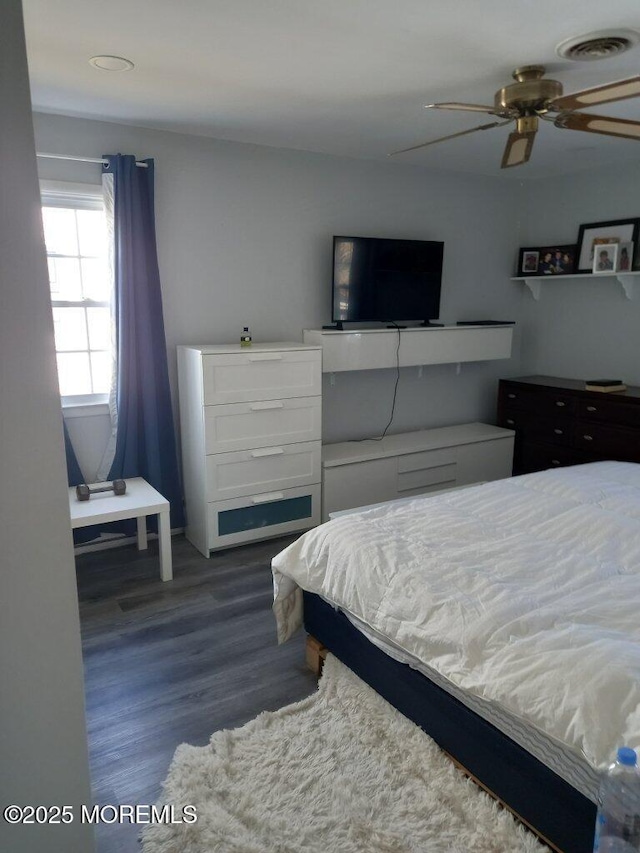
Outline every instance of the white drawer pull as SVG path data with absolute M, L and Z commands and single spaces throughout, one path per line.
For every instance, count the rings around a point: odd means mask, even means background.
M 253 458 L 257 458 L 283 454 L 284 453 L 284 449 L 280 447 L 275 447 L 271 448 L 267 448 L 251 451 L 251 455 Z
M 553 459 L 551 461 L 553 466 L 558 466 L 561 464 L 560 461 L 561 460 Z
M 253 362 L 264 361 L 280 361 L 284 357 L 280 354 L 270 354 L 260 354 L 252 355 L 248 356 L 248 360 Z
M 284 495 L 283 492 L 273 492 L 262 495 L 256 496 L 251 499 L 253 504 L 259 504 L 283 499 Z
M 586 435 L 583 435 L 584 440 L 588 441 L 592 441 L 593 440 L 593 436 L 585 434 Z
M 516 399 L 516 394 L 514 393 L 510 393 L 507 395 L 509 399 Z
M 559 407 L 565 407 L 566 404 L 564 402 L 560 401 L 556 401 L 556 406 Z
M 554 433 L 558 435 L 562 435 L 564 430 L 556 428 L 554 430 Z
M 284 408 L 284 403 L 281 401 L 273 401 L 269 402 L 262 402 L 254 403 L 250 405 L 250 410 L 253 411 L 276 409 Z
M 593 406 L 587 406 L 587 411 L 591 412 L 595 412 L 597 411 L 597 407 Z
M 506 422 L 510 425 L 514 425 L 514 423 L 515 423 L 513 419 L 507 419 Z

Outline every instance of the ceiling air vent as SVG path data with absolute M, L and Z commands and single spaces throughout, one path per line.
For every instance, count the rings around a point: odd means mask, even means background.
M 621 29 L 617 30 L 604 30 L 572 38 L 564 41 L 557 46 L 556 51 L 562 58 L 577 61 L 592 61 L 614 57 L 634 47 L 640 40 L 640 33 L 630 29 Z

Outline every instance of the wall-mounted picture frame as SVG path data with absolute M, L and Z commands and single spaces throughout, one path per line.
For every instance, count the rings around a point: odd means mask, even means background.
M 631 242 L 624 242 L 619 244 L 619 249 L 617 259 L 617 263 L 616 272 L 631 272 L 634 253 L 634 244 Z
M 620 245 L 617 241 L 609 243 L 600 243 L 594 245 L 594 254 L 592 270 L 593 274 L 604 274 L 616 271 L 618 260 L 618 252 Z
M 524 248 L 519 249 L 518 276 L 556 275 L 571 274 L 574 270 L 576 251 L 576 245 L 555 245 L 538 247 Z
M 640 266 L 637 249 L 638 245 L 638 234 L 640 230 L 640 219 L 635 218 L 621 220 L 587 224 L 581 225 L 579 229 L 576 267 L 575 271 L 579 273 L 591 273 L 594 269 L 594 255 L 597 246 L 607 244 L 632 242 L 636 248 L 636 253 L 631 262 L 630 270 L 638 270 Z

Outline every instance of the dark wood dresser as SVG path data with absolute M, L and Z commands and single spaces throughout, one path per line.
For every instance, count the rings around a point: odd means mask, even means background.
M 527 376 L 499 381 L 497 424 L 516 431 L 513 474 L 521 474 L 550 468 L 611 459 L 625 461 L 640 462 L 640 387 L 630 387 L 624 392 L 609 393 L 585 391 L 583 381 L 544 376 Z

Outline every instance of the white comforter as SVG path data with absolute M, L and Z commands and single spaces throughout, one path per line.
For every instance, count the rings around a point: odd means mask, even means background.
M 309 531 L 273 559 L 275 610 L 281 642 L 301 624 L 301 589 L 315 592 L 469 692 L 505 707 L 513 714 L 581 753 L 596 769 L 608 765 L 618 744 L 640 747 L 640 464 L 602 462 L 523 476 L 340 517 Z

